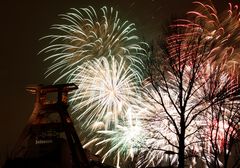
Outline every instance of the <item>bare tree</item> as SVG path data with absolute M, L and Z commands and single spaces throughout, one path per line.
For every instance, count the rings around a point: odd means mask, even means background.
M 187 159 L 192 158 L 203 158 L 207 167 L 228 167 L 230 163 L 230 158 L 239 144 L 239 98 L 238 94 L 239 88 L 238 82 L 239 74 L 239 63 L 238 59 L 239 55 L 239 10 L 238 6 L 229 4 L 229 9 L 219 17 L 217 11 L 210 0 L 205 2 L 194 2 L 197 6 L 196 10 L 187 13 L 189 17 L 186 19 L 179 19 L 169 27 L 170 33 L 167 37 L 166 43 L 163 47 L 157 48 L 148 64 L 149 82 L 145 88 L 148 95 L 156 108 L 153 117 L 147 118 L 148 123 L 152 120 L 154 126 L 158 124 L 165 129 L 162 130 L 149 125 L 149 132 L 154 132 L 155 138 L 173 147 L 167 149 L 161 144 L 160 146 L 148 147 L 150 151 L 156 151 L 160 148 L 161 154 L 172 155 L 177 155 L 178 163 L 178 167 L 183 168 L 187 163 Z M 231 166 L 236 168 L 239 163 L 238 157 Z M 160 131 L 156 136 L 156 132 Z
M 205 136 L 209 139 L 205 139 L 205 145 L 213 157 L 211 158 L 214 159 L 210 161 L 206 159 L 208 168 L 209 167 L 220 168 L 218 167 L 231 168 L 229 167 L 235 168 L 240 166 L 239 151 L 238 153 L 239 148 L 238 146 L 240 142 L 239 136 L 240 130 L 239 131 L 240 119 L 240 112 L 239 114 L 240 103 L 238 99 L 233 99 L 230 97 L 224 101 L 216 104 L 214 108 L 215 111 L 211 111 L 211 114 L 208 119 L 209 123 L 209 127 L 206 133 L 209 135 Z
M 158 130 L 154 130 L 153 126 L 149 127 L 149 132 L 154 132 L 159 131 L 158 138 L 164 140 L 166 144 L 171 145 L 173 149 L 165 149 L 164 147 L 158 146 L 158 151 L 159 150 L 164 151 L 166 155 L 168 154 L 177 155 L 178 163 L 178 168 L 184 168 L 188 163 L 185 161 L 193 159 L 200 158 L 204 149 L 202 140 L 198 135 L 202 133 L 202 138 L 206 138 L 204 132 L 209 123 L 207 118 L 211 112 L 216 112 L 216 106 L 227 99 L 235 97 L 237 88 L 233 81 L 234 79 L 224 72 L 224 62 L 215 64 L 214 60 L 218 55 L 214 54 L 215 49 L 214 43 L 203 36 L 201 30 L 198 26 L 190 24 L 188 25 L 184 24 L 188 27 L 183 30 L 178 28 L 175 29 L 173 25 L 171 30 L 175 30 L 167 37 L 167 41 L 163 48 L 158 48 L 149 61 L 148 66 L 149 82 L 145 88 L 146 93 L 155 104 L 156 110 L 159 115 L 155 114 L 153 118 L 147 118 L 148 122 L 152 120 L 154 123 L 148 125 L 157 125 L 158 122 L 162 128 L 165 119 L 167 122 L 164 127 L 164 133 Z M 157 150 L 156 147 L 149 147 L 149 150 Z

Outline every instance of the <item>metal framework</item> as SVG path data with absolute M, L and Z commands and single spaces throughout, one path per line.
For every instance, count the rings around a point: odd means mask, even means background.
M 78 88 L 75 84 L 59 84 L 57 85 L 50 85 L 46 86 L 42 85 L 30 86 L 26 87 L 26 90 L 35 95 L 35 102 L 34 109 L 25 128 L 20 137 L 12 154 L 14 158 L 23 158 L 25 159 L 29 157 L 29 155 L 33 155 L 33 151 L 37 151 L 29 148 L 35 148 L 40 145 L 43 150 L 37 150 L 44 154 L 43 149 L 47 144 L 46 151 L 50 150 L 49 146 L 53 145 L 61 139 L 65 140 L 70 152 L 71 158 L 71 167 L 89 168 L 90 164 L 76 132 L 72 121 L 67 110 L 68 106 L 67 100 L 68 98 L 68 92 L 69 92 Z M 48 95 L 52 93 L 55 94 L 55 100 L 51 99 L 51 97 L 49 101 Z M 38 153 L 37 155 L 42 155 Z

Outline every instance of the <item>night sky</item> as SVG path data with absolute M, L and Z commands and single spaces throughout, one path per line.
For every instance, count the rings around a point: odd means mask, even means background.
M 0 166 L 3 161 L 7 153 L 16 141 L 19 135 L 23 129 L 33 109 L 34 97 L 25 91 L 25 86 L 29 84 L 49 84 L 53 82 L 53 78 L 44 79 L 44 75 L 47 65 L 43 63 L 43 56 L 36 54 L 47 45 L 45 41 L 39 41 L 40 38 L 51 33 L 49 29 L 51 25 L 60 22 L 58 15 L 69 11 L 69 8 L 77 8 L 86 7 L 90 5 L 97 9 L 103 6 L 113 7 L 119 11 L 119 15 L 122 20 L 128 20 L 135 23 L 138 30 L 138 35 L 149 42 L 161 35 L 162 28 L 170 21 L 172 17 L 183 17 L 188 10 L 194 9 L 194 5 L 191 4 L 192 0 L 42 0 L 30 1 L 8 0 L 0 4 L 1 39 L 0 56 L 1 59 L 0 64 L 1 93 L 0 102 L 1 107 L 0 128 Z M 227 5 L 227 0 L 218 1 L 218 3 L 214 3 L 220 12 Z M 236 0 L 234 2 L 240 2 Z

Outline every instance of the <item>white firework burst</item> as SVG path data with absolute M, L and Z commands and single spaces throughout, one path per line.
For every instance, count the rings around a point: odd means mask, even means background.
M 71 79 L 77 67 L 86 61 L 101 57 L 103 56 L 108 58 L 113 56 L 118 60 L 124 58 L 131 68 L 139 72 L 139 77 L 141 77 L 142 65 L 142 60 L 146 55 L 147 44 L 141 41 L 136 35 L 136 29 L 134 24 L 127 21 L 121 21 L 118 16 L 118 11 L 113 10 L 113 8 L 102 7 L 100 11 L 96 11 L 93 7 L 89 6 L 88 8 L 73 9 L 68 13 L 60 15 L 63 20 L 66 21 L 66 24 L 56 24 L 52 26 L 53 30 L 58 33 L 44 37 L 43 39 L 50 39 L 49 46 L 42 50 L 41 53 L 45 53 L 48 55 L 45 61 L 49 60 L 53 64 L 47 69 L 46 76 L 48 76 L 57 72 L 62 75 L 54 82 L 57 82 L 63 78 Z
M 96 122 L 104 122 L 106 129 L 118 124 L 122 116 L 124 116 L 131 104 L 139 103 L 138 83 L 139 83 L 138 79 L 136 74 L 132 72 L 129 66 L 125 66 L 125 62 L 122 58 L 119 63 L 113 56 L 110 61 L 103 57 L 102 58 L 96 59 L 92 61 L 89 61 L 80 66 L 79 67 L 72 81 L 78 85 L 78 89 L 71 98 L 71 101 L 74 102 L 74 107 L 73 105 L 74 113 L 79 113 L 77 119 L 84 119 L 84 125 L 89 126 L 94 126 Z
M 85 62 L 85 63 L 79 66 L 71 82 L 78 84 L 78 89 L 70 99 L 73 104 L 73 115 L 79 116 L 76 118 L 82 126 L 90 131 L 85 147 L 93 144 L 96 146 L 95 151 L 97 148 L 96 154 L 101 154 L 104 162 L 110 156 L 115 158 L 114 163 L 118 166 L 120 165 L 120 161 L 133 157 L 139 146 L 142 134 L 141 131 L 140 123 L 137 118 L 137 112 L 141 109 L 139 105 L 142 105 L 141 96 L 141 88 L 139 85 L 140 82 L 137 74 L 132 71 L 128 65 L 127 67 L 124 59 L 116 60 L 113 56 L 111 59 L 104 57 Z
M 141 123 L 138 119 L 138 114 L 140 109 L 139 106 L 134 106 L 134 105 L 130 107 L 125 115 L 126 116 L 122 116 L 122 122 L 117 125 L 115 129 L 111 130 L 105 130 L 97 131 L 98 135 L 105 137 L 95 144 L 101 146 L 101 148 L 105 148 L 107 142 L 108 144 L 109 142 L 110 148 L 106 150 L 104 151 L 106 151 L 103 156 L 103 162 L 107 157 L 111 156 L 115 159 L 116 167 L 120 167 L 120 165 L 124 165 L 124 163 L 129 158 L 133 160 L 138 152 L 144 141 L 144 134 Z M 104 149 L 100 149 L 101 152 Z

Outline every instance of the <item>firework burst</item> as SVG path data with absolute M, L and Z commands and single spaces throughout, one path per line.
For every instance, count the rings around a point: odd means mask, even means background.
M 138 148 L 141 139 L 141 129 L 140 124 L 136 117 L 136 110 L 141 108 L 137 105 L 141 105 L 140 89 L 137 75 L 133 73 L 129 66 L 126 67 L 122 58 L 119 63 L 114 57 L 110 59 L 103 57 L 101 58 L 86 62 L 79 67 L 77 72 L 73 79 L 73 83 L 78 83 L 78 89 L 71 98 L 73 105 L 73 113 L 76 113 L 78 117 L 76 118 L 83 127 L 89 130 L 89 138 L 84 146 L 86 147 L 93 144 L 97 149 L 96 154 L 101 154 L 104 162 L 109 156 L 116 158 L 112 161 L 119 167 L 121 161 L 134 157 L 134 155 Z
M 116 125 L 118 125 L 121 120 L 121 116 L 124 116 L 131 104 L 140 104 L 139 100 L 138 85 L 137 86 L 138 80 L 137 75 L 133 73 L 130 68 L 125 66 L 125 64 L 122 58 L 119 63 L 113 56 L 110 62 L 104 57 L 93 61 L 89 61 L 80 66 L 79 67 L 77 72 L 72 81 L 77 84 L 79 89 L 75 92 L 71 99 L 74 103 L 73 110 L 74 108 L 74 113 L 79 113 L 77 119 L 81 120 L 82 119 L 86 120 L 83 125 L 96 127 L 96 122 L 104 122 L 105 129 L 112 128 Z
M 106 145 L 106 142 L 110 144 L 111 148 L 106 152 L 104 153 L 103 160 L 104 160 L 109 156 L 114 156 L 114 157 L 116 161 L 116 166 L 119 167 L 124 164 L 128 158 L 134 159 L 139 150 L 139 149 L 143 143 L 144 138 L 144 134 L 143 129 L 141 123 L 138 119 L 138 114 L 140 109 L 137 105 L 136 107 L 132 106 L 133 107 L 130 107 L 125 115 L 126 116 L 122 115 L 122 122 L 116 126 L 117 127 L 113 130 L 106 130 L 98 131 L 98 134 L 105 137 L 105 139 L 104 140 L 100 140 L 97 144 L 103 147 Z
M 77 67 L 86 61 L 102 57 L 102 56 L 109 58 L 113 56 L 118 60 L 124 58 L 129 66 L 134 70 L 139 72 L 139 77 L 141 77 L 142 65 L 142 60 L 146 55 L 146 51 L 144 47 L 146 48 L 147 44 L 143 42 L 142 43 L 136 35 L 136 29 L 134 24 L 127 21 L 121 21 L 118 16 L 118 12 L 112 9 L 108 10 L 107 7 L 102 7 L 98 16 L 98 11 L 95 11 L 93 7 L 87 7 L 89 8 L 74 9 L 70 12 L 60 15 L 63 20 L 66 21 L 66 24 L 55 24 L 51 28 L 59 34 L 50 35 L 43 38 L 44 39 L 50 39 L 49 46 L 42 50 L 41 53 L 49 54 L 45 61 L 52 61 L 52 65 L 47 69 L 46 76 L 48 76 L 57 72 L 63 74 L 55 80 L 57 82 L 63 78 L 67 78 L 68 80 L 72 79 L 72 74 L 74 74 Z
M 185 33 L 181 35 L 182 38 L 186 38 L 186 36 L 190 37 L 194 34 L 200 34 L 202 37 L 202 43 L 207 43 L 205 42 L 211 43 L 211 47 L 215 48 L 209 53 L 209 57 L 212 57 L 212 63 L 216 64 L 224 62 L 225 66 L 225 70 L 230 74 L 231 74 L 233 78 L 238 81 L 239 71 L 239 65 L 240 37 L 239 39 L 240 33 L 239 31 L 240 25 L 239 19 L 240 21 L 239 9 L 238 5 L 233 5 L 229 2 L 229 9 L 219 14 L 214 6 L 211 1 L 207 2 L 203 2 L 195 1 L 196 9 L 188 12 L 188 19 L 179 19 L 175 25 L 172 25 L 172 27 L 176 27 L 184 29 Z

